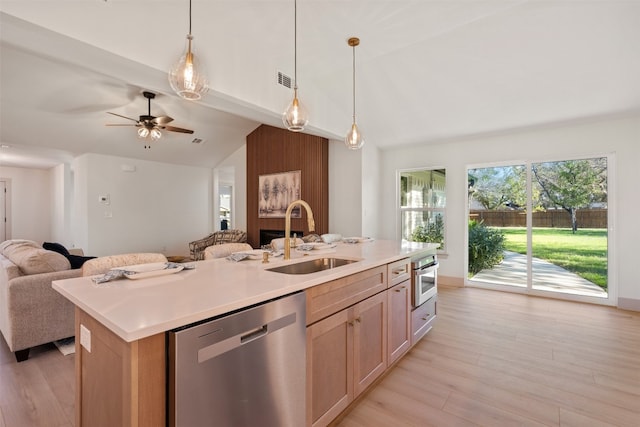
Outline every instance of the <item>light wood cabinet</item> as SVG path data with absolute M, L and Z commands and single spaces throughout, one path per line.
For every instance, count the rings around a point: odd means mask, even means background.
M 407 280 L 411 278 L 411 261 L 409 258 L 405 258 L 387 265 L 388 273 L 388 281 L 389 287 L 392 287 Z
M 387 369 L 386 346 L 386 324 L 387 298 L 385 292 L 381 292 L 354 305 L 315 323 L 307 328 L 307 426 L 326 426 L 338 415 L 363 391 Z
M 435 295 L 413 311 L 411 320 L 412 328 L 411 344 L 412 346 L 417 343 L 420 339 L 430 331 L 433 326 L 437 313 L 437 295 Z
M 151 427 L 164 426 L 166 422 L 165 390 L 166 386 L 165 337 L 163 333 L 129 343 L 124 341 L 90 316 L 76 307 L 76 337 L 81 337 L 80 325 L 84 326 L 90 335 L 90 351 L 80 344 L 81 339 L 76 340 L 75 368 L 76 372 L 76 427 L 111 427 L 115 426 L 130 427 Z
M 387 291 L 388 301 L 388 364 L 391 365 L 397 360 L 411 347 L 411 281 L 408 279 L 392 287 Z
M 306 290 L 306 308 L 307 326 L 384 290 L 387 288 L 387 266 L 384 265 L 379 267 L 373 268 L 339 279 L 328 282 L 311 288 Z

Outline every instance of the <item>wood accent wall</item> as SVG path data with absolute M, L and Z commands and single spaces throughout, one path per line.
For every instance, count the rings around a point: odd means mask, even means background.
M 301 133 L 297 133 L 266 125 L 262 125 L 247 136 L 247 225 L 248 243 L 255 248 L 260 244 L 260 229 L 277 230 L 285 230 L 285 218 L 258 218 L 258 205 L 259 197 L 258 180 L 260 175 L 301 170 L 301 199 L 307 202 L 312 209 L 315 222 L 315 233 L 320 235 L 328 232 L 328 139 Z M 309 234 L 306 211 L 303 207 L 302 218 L 291 218 L 291 230 L 301 230 L 305 234 Z

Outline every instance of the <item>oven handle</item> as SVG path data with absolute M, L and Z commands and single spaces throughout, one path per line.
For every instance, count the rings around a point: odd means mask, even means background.
M 414 275 L 419 276 L 427 274 L 431 272 L 439 267 L 439 262 L 434 262 L 436 263 L 417 269 L 414 270 Z

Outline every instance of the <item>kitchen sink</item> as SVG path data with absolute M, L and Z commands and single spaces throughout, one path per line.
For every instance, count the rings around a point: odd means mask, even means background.
M 339 258 L 325 257 L 292 264 L 289 264 L 267 269 L 265 270 L 287 274 L 308 274 L 330 269 L 350 264 L 359 261 L 357 260 Z

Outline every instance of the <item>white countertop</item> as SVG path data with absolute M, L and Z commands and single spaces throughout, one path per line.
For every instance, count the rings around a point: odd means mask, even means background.
M 194 270 L 184 270 L 175 274 L 132 280 L 124 278 L 96 285 L 89 277 L 53 281 L 52 287 L 81 309 L 96 319 L 124 340 L 130 342 L 259 303 L 381 265 L 396 261 L 421 252 L 434 251 L 438 244 L 375 240 L 370 242 L 351 244 L 339 242 L 335 249 L 308 252 L 307 256 L 292 249 L 292 260 L 284 261 L 282 257 L 270 258 L 269 264 L 263 264 L 261 260 L 244 260 L 236 263 L 223 258 L 196 262 Z M 266 269 L 289 263 L 293 263 L 326 256 L 332 256 L 361 260 L 350 264 L 321 272 L 299 275 L 271 272 Z

